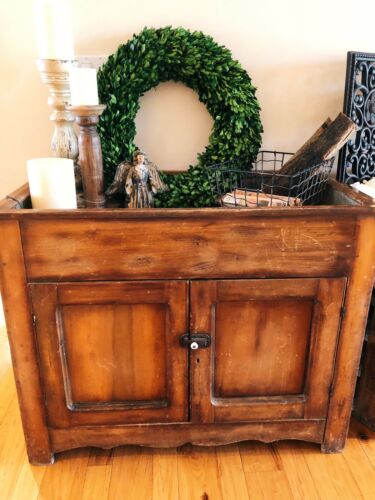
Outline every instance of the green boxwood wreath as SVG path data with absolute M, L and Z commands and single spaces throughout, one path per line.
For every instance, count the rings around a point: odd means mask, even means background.
M 139 99 L 146 92 L 160 83 L 171 80 L 181 82 L 196 91 L 201 102 L 205 104 L 215 123 L 206 150 L 197 156 L 197 166 L 190 166 L 188 170 L 176 175 L 162 175 L 169 188 L 168 192 L 156 196 L 156 207 L 191 207 L 212 206 L 214 202 L 205 166 L 239 157 L 252 161 L 260 148 L 262 127 L 259 113 L 260 109 L 250 77 L 237 61 L 233 60 L 229 50 L 201 32 L 191 32 L 182 28 L 165 27 L 158 29 L 147 28 L 119 48 L 98 71 L 98 82 L 100 101 L 108 106 L 101 118 L 99 126 L 104 162 L 105 183 L 111 182 L 117 165 L 122 161 L 131 159 L 136 146 L 134 140 L 136 132 L 135 120 L 139 107 Z

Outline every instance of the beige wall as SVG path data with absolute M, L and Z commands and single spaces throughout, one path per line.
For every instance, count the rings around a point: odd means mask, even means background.
M 181 25 L 187 28 L 202 30 L 232 50 L 233 54 L 248 71 L 257 87 L 265 130 L 263 146 L 272 149 L 294 150 L 327 115 L 335 115 L 342 107 L 345 74 L 346 54 L 348 50 L 375 51 L 374 25 L 375 5 L 374 0 L 363 0 L 358 8 L 359 14 L 353 13 L 353 2 L 339 0 L 290 1 L 270 0 L 152 0 L 73 0 L 77 55 L 103 55 L 112 53 L 120 43 L 145 26 Z M 0 134 L 0 196 L 4 195 L 25 180 L 25 159 L 48 154 L 51 127 L 48 121 L 47 92 L 40 82 L 35 66 L 36 51 L 32 12 L 32 0 L 2 0 L 0 4 L 0 45 L 1 49 L 0 90 L 1 129 Z M 203 148 L 211 125 L 210 119 L 192 92 L 169 83 L 157 92 L 151 92 L 144 98 L 142 109 L 137 120 L 139 128 L 138 141 L 162 167 L 181 167 L 194 159 L 194 155 Z

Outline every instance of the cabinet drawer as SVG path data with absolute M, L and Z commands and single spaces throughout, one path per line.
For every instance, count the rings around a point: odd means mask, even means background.
M 353 254 L 355 220 L 329 220 L 318 217 L 255 218 L 240 216 L 235 210 L 232 218 L 226 213 L 224 219 L 208 217 L 154 218 L 116 220 L 27 220 L 22 223 L 22 237 L 27 274 L 30 281 L 107 280 L 168 278 L 175 279 L 265 277 L 308 276 L 345 276 Z

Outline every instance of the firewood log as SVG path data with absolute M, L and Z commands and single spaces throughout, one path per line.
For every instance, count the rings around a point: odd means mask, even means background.
M 351 119 L 341 112 L 332 123 L 329 117 L 313 135 L 278 172 L 278 174 L 289 175 L 293 175 L 306 168 L 315 166 L 333 156 L 348 140 L 352 133 L 356 131 L 356 126 Z

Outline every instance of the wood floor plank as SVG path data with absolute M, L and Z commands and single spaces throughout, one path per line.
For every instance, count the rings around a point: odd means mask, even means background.
M 368 458 L 359 441 L 353 437 L 349 437 L 346 446 L 343 451 L 342 455 L 346 462 L 354 478 L 359 489 L 366 500 L 371 500 L 375 498 L 375 470 Z
M 30 465 L 27 456 L 25 449 L 22 460 L 22 465 L 18 475 L 17 480 L 13 487 L 13 490 L 8 500 L 36 500 L 38 497 L 41 484 L 47 467 L 34 466 Z
M 130 446 L 124 446 L 115 449 L 113 456 L 112 471 L 108 498 L 112 500 L 132 499 L 137 500 L 148 500 L 152 499 L 153 485 L 153 463 L 152 450 L 147 448 L 134 447 Z
M 114 449 L 112 449 L 91 448 L 90 451 L 90 455 L 88 464 L 89 468 L 90 466 L 111 465 L 113 462 L 113 457 Z
M 241 456 L 244 472 L 257 472 L 276 471 L 281 469 L 280 461 L 272 445 L 256 442 L 242 442 L 238 446 Z
M 218 464 L 220 485 L 223 497 L 225 499 L 247 500 L 249 498 L 247 488 L 246 481 L 242 464 L 241 457 L 237 444 L 217 447 L 216 452 Z
M 303 450 L 304 456 L 320 496 L 324 500 L 340 499 L 341 500 L 359 500 L 363 498 L 362 494 L 342 454 L 323 454 L 313 446 L 306 444 L 300 445 Z
M 174 447 L 170 449 L 153 449 L 153 493 L 152 500 L 177 500 L 179 495 L 178 490 L 178 466 L 177 451 Z
M 227 498 L 223 497 L 220 487 L 218 465 L 216 457 L 215 448 L 211 447 L 195 447 L 187 445 L 178 450 L 178 472 L 179 500 L 230 500 Z
M 8 499 L 11 495 L 17 481 L 26 457 L 26 453 L 24 440 L 18 408 L 18 402 L 13 391 L 13 399 L 0 425 L 0 478 L 1 498 Z M 9 389 L 14 391 L 14 387 Z
M 0 425 L 2 425 L 5 416 L 9 414 L 10 410 L 10 406 L 16 402 L 16 411 L 18 411 L 18 402 L 15 400 L 17 399 L 13 374 L 8 370 L 0 380 Z
M 280 460 L 280 462 L 288 480 L 293 496 L 297 499 L 319 500 L 318 492 L 303 454 L 298 442 L 280 442 L 273 445 Z M 320 453 L 320 450 L 317 446 L 315 449 L 316 453 Z
M 247 487 L 250 499 L 259 500 L 293 500 L 294 498 L 285 472 L 281 470 L 270 470 L 268 471 L 251 471 L 245 472 Z
M 5 328 L 0 328 L 0 377 L 2 377 L 6 371 L 8 371 L 10 363 L 11 358 L 10 357 L 10 351 L 9 344 Z
M 80 499 L 82 496 L 89 456 L 89 449 L 74 450 L 62 453 L 58 456 L 54 465 L 47 467 L 41 484 L 38 499 L 41 500 L 51 499 L 56 500 L 63 500 Z
M 351 428 L 349 434 L 350 437 L 355 436 L 358 440 L 372 465 L 375 469 L 375 432 L 370 430 L 370 429 L 354 419 L 352 419 Z
M 83 484 L 82 500 L 106 500 L 108 496 L 110 484 L 112 468 L 112 465 L 96 465 L 98 466 L 87 467 L 85 475 L 84 486 Z

